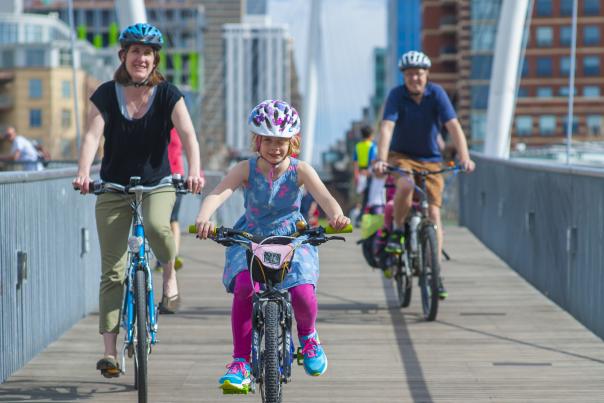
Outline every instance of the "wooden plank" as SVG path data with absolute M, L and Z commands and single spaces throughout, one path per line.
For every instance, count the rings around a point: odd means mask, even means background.
M 307 377 L 301 367 L 294 368 L 293 381 L 285 387 L 284 402 L 440 402 L 601 402 L 604 394 L 604 346 L 601 340 L 520 278 L 463 228 L 447 227 L 445 246 L 453 260 L 443 263 L 445 280 L 450 296 L 441 306 L 437 321 L 428 324 L 421 319 L 418 287 L 414 288 L 412 306 L 403 310 L 397 308 L 392 282 L 365 264 L 353 234 L 346 243 L 330 243 L 321 248 L 321 279 L 317 290 L 320 307 L 317 327 L 329 358 L 329 370 L 319 378 Z M 207 402 L 232 401 L 243 397 L 222 395 L 216 383 L 231 355 L 230 307 L 231 296 L 226 294 L 221 284 L 223 248 L 209 241 L 203 242 L 185 235 L 182 248 L 186 268 L 178 273 L 184 305 L 178 315 L 160 317 L 160 342 L 152 353 L 149 365 L 151 402 Z M 132 365 L 128 361 L 127 376 L 112 380 L 102 379 L 94 367 L 102 352 L 102 343 L 97 328 L 97 315 L 92 315 L 84 319 L 0 387 L 0 402 L 78 401 L 115 403 L 136 401 L 136 393 L 132 387 Z M 260 401 L 260 394 L 245 398 Z

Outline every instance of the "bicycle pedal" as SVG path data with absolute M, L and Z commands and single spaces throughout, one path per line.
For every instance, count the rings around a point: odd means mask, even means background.
M 304 364 L 304 356 L 302 353 L 302 347 L 298 347 L 295 355 L 294 356 L 298 365 L 301 366 L 305 365 Z
M 230 389 L 232 388 L 226 389 L 222 389 L 224 395 L 240 394 L 244 394 L 246 395 L 251 391 L 249 387 L 250 386 L 246 387 L 242 388 L 244 389 Z

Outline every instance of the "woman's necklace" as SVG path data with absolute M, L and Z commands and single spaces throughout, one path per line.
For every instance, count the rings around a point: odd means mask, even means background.
M 151 91 L 151 90 L 148 86 L 138 93 L 138 89 L 133 90 L 134 93 L 128 94 L 128 90 L 126 90 L 126 103 L 129 114 L 131 118 L 140 118 L 144 113 L 147 109 L 147 105 Z M 139 100 L 137 103 L 137 99 Z

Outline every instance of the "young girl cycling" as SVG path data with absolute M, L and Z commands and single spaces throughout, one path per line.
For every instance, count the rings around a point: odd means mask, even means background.
M 299 151 L 300 120 L 297 111 L 285 102 L 277 100 L 267 100 L 255 106 L 248 117 L 248 126 L 252 135 L 252 145 L 257 156 L 234 166 L 217 186 L 205 199 L 200 209 L 196 222 L 199 238 L 206 239 L 215 226 L 210 218 L 217 208 L 228 199 L 237 188 L 243 187 L 245 198 L 245 213 L 233 227 L 261 236 L 276 235 L 290 235 L 296 231 L 296 222 L 305 219 L 299 210 L 304 187 L 310 192 L 329 218 L 329 224 L 340 230 L 350 223 L 337 202 L 331 195 L 311 165 L 290 156 Z M 221 389 L 242 390 L 250 383 L 250 365 L 252 322 L 252 298 L 254 291 L 248 268 L 245 249 L 238 245 L 227 248 L 223 280 L 226 290 L 234 294 L 231 321 L 233 337 L 233 362 L 227 366 L 228 370 L 219 380 Z M 318 309 L 315 289 L 319 275 L 318 253 L 316 247 L 306 244 L 297 249 L 288 274 L 279 287 L 290 291 L 299 340 L 303 348 L 305 372 L 314 377 L 324 373 L 327 367 L 327 359 L 315 327 Z

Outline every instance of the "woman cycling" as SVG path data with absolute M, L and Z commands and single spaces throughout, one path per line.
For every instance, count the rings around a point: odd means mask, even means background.
M 100 177 L 104 181 L 127 185 L 131 176 L 140 176 L 142 185 L 153 186 L 171 174 L 167 153 L 171 128 L 176 127 L 181 137 L 189 163 L 189 176 L 186 180 L 187 187 L 193 192 L 200 192 L 204 182 L 200 175 L 199 147 L 194 129 L 181 92 L 166 80 L 157 69 L 163 40 L 161 32 L 151 24 L 139 23 L 126 28 L 119 36 L 121 47 L 118 54 L 121 63 L 114 75 L 114 79 L 100 85 L 90 98 L 87 130 L 83 138 L 77 175 L 72 184 L 84 194 L 89 193 L 90 169 L 102 137 L 104 141 Z M 116 377 L 120 374 L 116 346 L 123 292 L 127 241 L 132 218 L 129 200 L 122 195 L 107 193 L 98 196 L 96 203 L 96 219 L 102 259 L 102 269 L 99 300 L 99 328 L 104 344 L 104 357 L 96 363 L 104 377 Z M 176 312 L 179 300 L 177 282 L 174 270 L 175 246 L 170 227 L 169 218 L 175 199 L 175 193 L 164 188 L 146 198 L 143 209 L 146 234 L 154 252 L 163 265 L 163 293 L 161 307 L 164 312 Z

